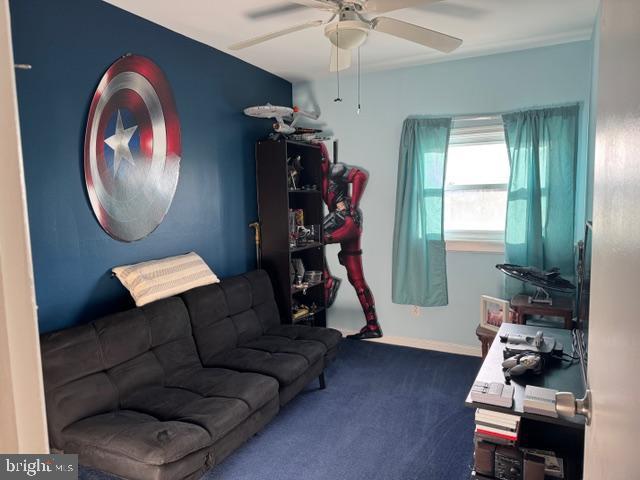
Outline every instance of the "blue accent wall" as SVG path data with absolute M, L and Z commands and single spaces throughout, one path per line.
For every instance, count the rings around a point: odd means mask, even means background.
M 133 306 L 132 300 L 117 280 L 110 277 L 110 269 L 114 266 L 194 251 L 198 252 L 220 277 L 237 274 L 255 267 L 253 236 L 247 224 L 256 219 L 254 141 L 267 135 L 271 123 L 245 117 L 241 112 L 246 106 L 268 102 L 287 105 L 291 103 L 291 83 L 237 59 L 98 0 L 10 0 L 15 62 L 33 64 L 32 71 L 16 70 L 28 207 L 40 330 L 44 332 L 63 328 Z M 147 238 L 128 244 L 111 239 L 100 227 L 89 204 L 84 181 L 82 149 L 88 108 L 99 79 L 110 64 L 127 52 L 148 56 L 162 68 L 172 87 L 181 122 L 182 136 L 182 155 L 179 184 L 171 207 L 162 224 Z

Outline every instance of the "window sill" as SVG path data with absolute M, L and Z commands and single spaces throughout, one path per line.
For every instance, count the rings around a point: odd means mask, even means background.
M 499 241 L 462 240 L 446 240 L 446 252 L 464 252 L 487 253 L 504 253 L 504 243 Z

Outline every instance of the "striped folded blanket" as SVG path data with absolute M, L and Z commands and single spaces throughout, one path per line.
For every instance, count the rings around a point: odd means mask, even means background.
M 202 259 L 198 254 L 191 252 L 187 254 L 130 265 L 116 267 L 111 270 L 122 283 L 124 287 L 128 289 L 137 306 L 142 306 L 154 301 L 172 296 L 200 286 L 217 283 L 220 281 L 216 275 Z

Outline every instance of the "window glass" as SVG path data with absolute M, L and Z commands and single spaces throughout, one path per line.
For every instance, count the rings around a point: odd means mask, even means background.
M 509 177 L 509 163 L 507 149 L 504 142 L 497 144 L 462 145 L 451 145 L 448 150 L 446 173 L 446 186 L 461 185 L 500 184 L 507 184 Z
M 454 120 L 448 152 L 445 181 L 444 210 L 444 218 L 445 240 L 489 240 L 493 241 L 502 239 L 505 225 L 507 201 L 507 190 L 510 168 L 507 148 L 504 138 L 502 122 L 500 117 L 467 117 Z
M 462 231 L 482 231 L 497 232 L 504 231 L 506 215 L 507 190 L 490 190 L 477 189 L 445 192 L 445 232 Z

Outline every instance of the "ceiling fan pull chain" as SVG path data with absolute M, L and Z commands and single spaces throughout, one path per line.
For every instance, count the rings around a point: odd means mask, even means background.
M 357 115 L 360 115 L 361 109 L 361 77 L 360 54 L 360 47 L 358 47 L 357 56 L 357 100 L 358 104 L 357 109 Z
M 339 27 L 336 31 L 336 65 L 337 87 L 337 98 L 334 99 L 334 102 L 342 102 L 342 99 L 340 97 L 340 86 L 339 57 L 340 53 L 339 42 Z

